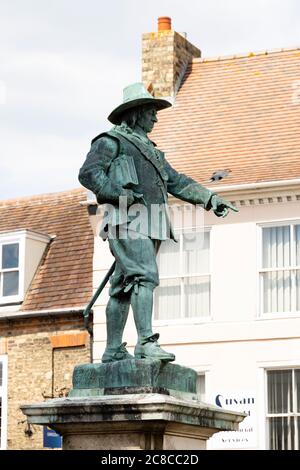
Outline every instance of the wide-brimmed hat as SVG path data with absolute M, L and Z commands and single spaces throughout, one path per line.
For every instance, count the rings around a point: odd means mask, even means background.
M 120 124 L 120 118 L 123 113 L 128 110 L 135 107 L 147 104 L 152 104 L 159 110 L 167 108 L 173 105 L 170 102 L 164 99 L 159 99 L 152 96 L 150 92 L 144 87 L 143 83 L 138 82 L 130 85 L 123 89 L 123 103 L 113 110 L 108 117 L 109 121 L 114 124 Z

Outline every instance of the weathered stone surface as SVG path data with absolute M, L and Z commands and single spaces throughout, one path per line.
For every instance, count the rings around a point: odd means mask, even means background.
M 118 396 L 104 396 L 93 398 L 70 398 L 51 400 L 45 403 L 21 406 L 23 413 L 27 415 L 29 424 L 45 424 L 60 433 L 63 437 L 63 449 L 131 450 L 192 449 L 206 449 L 205 441 L 217 431 L 237 430 L 239 422 L 247 415 L 225 410 L 196 401 L 179 399 L 162 394 L 150 393 Z
M 160 32 L 143 34 L 142 45 L 142 80 L 145 85 L 151 83 L 155 92 L 155 97 L 175 96 L 181 83 L 187 67 L 194 57 L 201 57 L 201 51 L 193 45 L 182 35 L 175 31 L 172 30 Z
M 63 395 L 72 388 L 72 375 L 75 365 L 79 363 L 90 363 L 90 345 L 80 346 L 53 347 L 51 339 L 60 335 L 67 335 L 70 339 L 75 338 L 83 332 L 82 315 L 78 313 L 64 315 L 42 316 L 36 315 L 30 318 L 18 318 L 0 322 L 0 335 L 8 353 L 8 372 L 7 391 L 8 395 L 7 422 L 7 450 L 38 450 L 43 449 L 43 435 L 42 428 L 37 427 L 32 436 L 25 435 L 26 423 L 19 407 L 21 403 L 28 401 L 33 403 L 43 401 L 43 395 L 47 397 Z
M 169 393 L 165 390 L 174 390 L 179 392 L 196 394 L 196 389 L 197 373 L 192 369 L 181 366 L 176 364 L 172 364 L 157 360 L 139 359 L 129 359 L 110 363 L 90 364 L 85 364 L 76 366 L 73 374 L 73 389 L 70 396 L 84 396 L 83 390 L 98 390 L 97 395 L 107 394 L 107 390 L 124 388 L 123 393 L 127 393 L 126 388 L 132 389 L 136 388 L 138 389 L 148 387 L 151 391 L 159 389 L 163 393 Z M 87 395 L 95 394 L 95 392 L 86 392 Z

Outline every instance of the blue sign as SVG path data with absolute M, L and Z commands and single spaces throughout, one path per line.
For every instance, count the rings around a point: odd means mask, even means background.
M 53 430 L 48 427 L 49 426 L 44 426 L 43 433 L 43 446 L 46 448 L 62 448 L 62 437 Z

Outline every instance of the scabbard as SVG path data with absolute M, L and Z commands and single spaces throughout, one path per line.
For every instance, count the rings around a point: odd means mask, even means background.
M 89 318 L 90 312 L 93 306 L 103 289 L 107 283 L 110 277 L 113 273 L 115 269 L 116 264 L 116 260 L 114 262 L 105 276 L 97 290 L 94 294 L 92 298 L 89 303 L 85 309 L 83 313 L 84 325 L 86 329 L 90 332 L 88 326 L 89 322 Z

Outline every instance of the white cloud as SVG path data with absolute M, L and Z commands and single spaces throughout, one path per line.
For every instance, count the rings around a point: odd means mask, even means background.
M 0 171 L 0 198 L 6 198 L 24 194 L 31 194 L 61 190 L 78 186 L 77 174 L 88 150 L 90 140 L 97 134 L 112 126 L 105 118 L 122 100 L 122 87 L 126 84 L 136 81 L 134 63 L 113 60 L 107 56 L 92 60 L 82 57 L 75 61 L 72 57 L 67 61 L 59 54 L 38 54 L 31 53 L 23 57 L 15 55 L 6 66 L 8 89 L 6 106 L 0 107 L 0 117 L 3 116 L 0 137 L 1 164 Z
M 5 76 L 8 90 L 7 115 L 8 121 L 14 119 L 18 127 L 34 125 L 32 131 L 41 125 L 34 118 L 41 114 L 52 119 L 52 126 L 57 126 L 58 121 L 63 127 L 67 127 L 78 120 L 83 122 L 103 118 L 111 111 L 112 103 L 119 104 L 121 98 L 122 86 L 138 79 L 138 68 L 134 62 L 112 59 L 102 54 L 94 57 L 70 56 L 66 58 L 63 54 L 51 53 L 37 53 L 22 55 L 16 54 L 7 63 Z M 18 117 L 18 113 L 21 109 L 21 121 Z M 26 122 L 23 117 L 27 117 Z
M 111 0 L 107 2 L 96 0 L 53 0 L 49 2 L 37 0 L 0 0 L 1 21 L 0 40 L 0 123 L 0 198 L 66 189 L 77 185 L 77 172 L 88 149 L 90 139 L 98 133 L 110 127 L 105 117 L 122 101 L 122 88 L 132 82 L 140 80 L 141 36 L 143 32 L 156 31 L 157 16 L 168 15 L 172 17 L 174 30 L 188 32 L 188 39 L 200 48 L 203 56 L 221 55 L 259 50 L 268 48 L 293 46 L 299 44 L 299 26 L 300 4 L 297 0 L 235 0 L 188 0 L 183 4 L 182 0 L 153 0 L 149 3 L 138 0 Z
M 0 80 L 0 105 L 4 105 L 6 103 L 7 91 L 6 83 L 2 80 Z
M 13 134 L 7 133 L 7 139 L 1 145 L 1 150 L 6 158 L 1 159 L 0 167 L 1 181 L 1 191 L 4 198 L 9 198 L 26 194 L 32 194 L 64 190 L 80 186 L 77 177 L 79 169 L 83 162 L 85 156 L 89 149 L 88 140 L 79 138 L 65 139 L 60 137 L 41 134 L 34 137 L 20 132 L 17 137 Z M 27 190 L 25 194 L 24 190 L 25 186 Z

